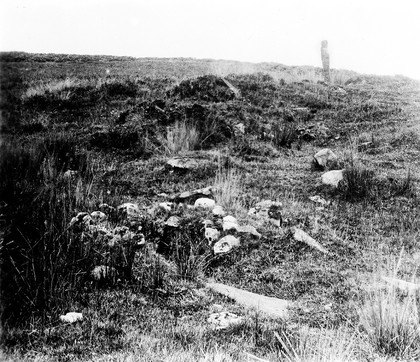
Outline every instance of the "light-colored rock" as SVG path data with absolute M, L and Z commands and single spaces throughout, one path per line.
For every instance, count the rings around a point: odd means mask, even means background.
M 209 245 L 210 245 L 215 242 L 220 238 L 220 233 L 217 229 L 213 228 L 205 228 L 205 238 L 209 241 Z
M 93 211 L 90 215 L 93 221 L 93 222 L 98 223 L 106 220 L 107 218 L 106 214 L 100 211 Z
M 106 203 L 103 203 L 99 205 L 99 210 L 105 213 L 111 213 L 115 211 L 116 210 L 115 207 L 111 206 Z
M 382 276 L 381 278 L 386 282 L 391 285 L 401 290 L 403 290 L 409 292 L 414 292 L 418 290 L 420 290 L 420 284 L 417 284 L 412 282 L 408 282 L 397 278 L 389 277 Z
M 117 210 L 121 212 L 125 212 L 128 217 L 134 217 L 139 215 L 140 214 L 140 210 L 138 205 L 134 203 L 130 203 L 128 202 L 122 204 L 117 207 Z
M 215 254 L 226 253 L 230 251 L 235 247 L 239 246 L 241 241 L 237 238 L 231 235 L 227 235 L 215 243 L 214 247 L 213 248 Z
M 242 225 L 244 226 L 239 226 L 239 228 L 237 230 L 239 233 L 250 234 L 258 238 L 261 238 L 262 235 L 258 232 L 254 226 L 250 225 Z
M 195 158 L 181 157 L 175 157 L 168 160 L 167 163 L 170 166 L 177 169 L 189 170 L 192 169 L 197 168 L 199 164 L 198 160 L 194 159 Z
M 231 326 L 239 324 L 243 322 L 244 318 L 236 315 L 236 314 L 228 312 L 220 312 L 216 313 L 212 313 L 207 320 L 208 322 L 209 323 L 213 325 L 217 330 L 226 329 L 230 327 Z
M 198 208 L 213 209 L 215 206 L 215 200 L 208 198 L 200 198 L 196 200 L 194 204 L 194 208 Z
M 68 170 L 64 172 L 63 177 L 64 179 L 68 179 L 75 178 L 77 175 L 78 177 L 79 172 L 77 171 L 72 170 Z
M 297 241 L 305 243 L 305 244 L 316 249 L 323 253 L 327 254 L 328 250 L 319 243 L 305 232 L 304 231 L 300 229 L 295 227 L 296 228 L 292 228 L 293 238 Z
M 171 216 L 165 223 L 165 225 L 176 228 L 179 227 L 180 223 L 180 221 L 179 217 L 175 216 Z
M 71 226 L 77 223 L 82 223 L 86 225 L 90 224 L 92 220 L 91 216 L 86 212 L 79 212 L 76 216 L 72 218 L 70 222 L 70 226 Z
M 91 274 L 94 280 L 98 281 L 106 279 L 111 279 L 115 277 L 116 275 L 116 269 L 112 267 L 103 265 L 99 265 L 94 268 L 91 272 Z
M 344 169 L 342 170 L 335 170 L 329 171 L 325 173 L 321 176 L 321 180 L 323 184 L 328 185 L 335 187 L 338 187 L 339 182 L 342 180 L 343 180 L 343 175 Z
M 191 191 L 186 191 L 176 195 L 170 199 L 183 201 L 193 196 L 195 196 L 199 195 L 202 197 L 211 196 L 213 195 L 211 186 Z
M 338 159 L 336 155 L 332 150 L 328 148 L 324 148 L 317 152 L 314 156 L 314 162 L 315 162 L 317 166 L 324 168 L 328 167 L 332 165 L 337 162 Z
M 234 125 L 234 132 L 237 134 L 245 134 L 245 127 L 243 123 L 239 123 L 239 124 Z
M 239 225 L 236 218 L 230 215 L 223 217 L 223 221 L 222 225 L 223 231 L 233 230 L 237 231 L 239 229 Z
M 209 289 L 235 300 L 238 303 L 247 307 L 256 309 L 271 316 L 278 317 L 284 319 L 287 317 L 287 309 L 290 303 L 289 301 L 280 299 L 273 297 L 268 297 L 219 283 L 208 282 L 206 285 Z
M 203 224 L 205 228 L 214 226 L 214 224 L 212 220 L 206 219 L 202 221 L 202 225 Z
M 60 316 L 59 318 L 62 322 L 69 323 L 75 323 L 75 322 L 83 320 L 83 316 L 82 313 L 73 312 L 69 312 L 69 313 Z
M 174 204 L 171 202 L 162 202 L 160 203 L 159 204 L 159 208 L 162 210 L 166 212 L 170 212 L 171 211 Z
M 309 197 L 310 200 L 323 206 L 326 206 L 330 204 L 330 202 L 317 195 Z
M 226 213 L 222 206 L 218 205 L 217 205 L 213 208 L 212 212 L 214 216 L 219 217 L 223 217 L 227 214 Z

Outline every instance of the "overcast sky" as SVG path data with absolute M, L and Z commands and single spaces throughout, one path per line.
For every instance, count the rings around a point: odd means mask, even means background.
M 291 65 L 310 65 L 321 66 L 320 53 L 320 42 L 324 39 L 328 40 L 332 67 L 373 74 L 403 74 L 420 80 L 420 0 L 231 0 L 0 0 L 0 50 L 52 53 L 127 55 L 142 57 L 186 57 L 224 59 L 257 62 L 267 61 Z

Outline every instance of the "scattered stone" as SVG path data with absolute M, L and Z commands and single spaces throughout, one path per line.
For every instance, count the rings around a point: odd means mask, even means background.
M 314 156 L 314 160 L 315 164 L 319 167 L 324 168 L 332 166 L 336 163 L 338 159 L 336 155 L 332 150 L 328 148 L 324 148 L 317 152 Z
M 117 207 L 117 210 L 121 212 L 125 212 L 128 217 L 134 217 L 139 215 L 140 211 L 139 207 L 137 204 L 131 203 L 123 203 Z
M 107 218 L 106 214 L 100 211 L 95 211 L 90 214 L 90 215 L 93 221 L 93 222 L 98 223 L 106 220 Z
M 163 203 L 159 203 L 159 208 L 166 212 L 170 212 L 171 211 L 174 204 L 171 202 L 161 202 Z
M 317 195 L 309 197 L 310 200 L 314 202 L 323 205 L 321 206 L 326 206 L 330 204 L 330 202 L 325 200 L 326 199 L 324 199 Z
M 216 330 L 226 329 L 231 326 L 239 324 L 243 322 L 243 317 L 240 317 L 233 313 L 227 312 L 220 312 L 216 313 L 212 313 L 209 317 L 207 321 L 214 326 Z
M 99 210 L 105 213 L 111 213 L 115 211 L 116 210 L 115 207 L 113 207 L 105 203 L 103 203 L 99 205 Z
M 212 228 L 205 228 L 205 238 L 209 241 L 209 245 L 210 245 L 218 240 L 220 236 L 220 232 L 216 229 Z
M 324 306 L 324 310 L 328 311 L 332 310 L 333 304 L 334 303 L 330 303 Z
M 196 200 L 194 204 L 194 208 L 198 208 L 213 209 L 215 206 L 215 200 L 208 198 L 200 198 Z
M 179 227 L 180 223 L 180 219 L 176 216 L 171 216 L 165 223 L 165 225 L 176 228 Z
M 233 230 L 234 230 L 238 231 L 239 227 L 239 225 L 236 218 L 230 215 L 223 217 L 223 222 L 222 227 L 224 231 Z
M 68 170 L 64 172 L 63 177 L 65 179 L 69 179 L 74 178 L 78 175 L 78 171 L 70 170 Z
M 167 162 L 168 165 L 176 169 L 185 170 L 190 170 L 198 167 L 199 163 L 197 159 L 185 157 L 176 157 L 169 159 Z
M 292 228 L 293 236 L 296 241 L 305 243 L 305 244 L 318 250 L 323 253 L 327 254 L 328 250 L 319 243 L 305 232 L 304 231 L 300 229 L 295 227 L 296 228 Z
M 116 275 L 116 269 L 112 267 L 103 265 L 99 265 L 101 266 L 97 266 L 92 270 L 91 274 L 94 280 L 98 281 L 102 280 L 113 279 Z
M 177 200 L 182 202 L 185 201 L 190 198 L 195 197 L 193 198 L 207 197 L 212 196 L 212 188 L 211 186 L 191 191 L 187 191 L 176 195 L 172 197 L 173 200 Z
M 72 218 L 70 222 L 70 226 L 71 226 L 77 223 L 83 223 L 86 225 L 90 224 L 90 223 L 92 219 L 90 215 L 86 212 L 79 212 L 76 216 Z
M 342 180 L 343 180 L 343 171 L 345 170 L 333 170 L 325 173 L 321 176 L 321 180 L 323 184 L 328 185 L 335 187 L 338 187 L 339 182 Z
M 248 216 L 253 216 L 258 219 L 262 220 L 263 222 L 267 221 L 279 227 L 281 226 L 282 222 L 282 217 L 281 213 L 282 209 L 282 203 L 280 202 L 268 200 L 264 200 L 256 204 L 256 206 L 252 208 L 248 211 Z
M 238 232 L 239 233 L 250 234 L 258 238 L 261 238 L 262 235 L 256 230 L 256 228 L 251 225 L 246 225 L 242 226 L 239 226 L 237 230 Z
M 222 206 L 218 205 L 217 205 L 213 208 L 212 212 L 214 216 L 219 217 L 223 217 L 227 214 L 226 213 L 223 208 Z
M 418 284 L 410 282 L 405 281 L 397 278 L 389 277 L 382 276 L 381 278 L 386 282 L 399 289 L 409 292 L 413 292 L 419 290 L 420 290 L 420 284 Z
M 71 323 L 75 323 L 75 322 L 83 320 L 83 316 L 82 313 L 72 312 L 70 312 L 65 315 L 61 315 L 59 318 L 62 322 Z
M 255 308 L 256 309 L 271 316 L 278 317 L 284 319 L 287 317 L 287 309 L 289 305 L 289 301 L 276 298 L 272 297 L 269 297 L 250 292 L 233 287 L 218 283 L 209 282 L 206 285 L 209 289 L 235 300 L 238 303 L 247 307 Z
M 241 241 L 237 238 L 231 235 L 228 235 L 216 242 L 213 248 L 215 254 L 226 253 L 230 251 L 235 247 L 239 246 Z
M 210 227 L 214 225 L 213 221 L 208 219 L 206 219 L 202 221 L 202 225 L 203 224 L 205 228 Z
M 240 123 L 233 126 L 235 134 L 245 134 L 245 127 L 243 123 Z

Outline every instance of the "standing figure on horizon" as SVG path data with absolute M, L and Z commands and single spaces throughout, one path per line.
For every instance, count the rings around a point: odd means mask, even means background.
M 324 80 L 326 83 L 330 83 L 330 65 L 328 47 L 328 41 L 324 39 L 321 43 L 321 55 L 323 68 L 324 76 Z

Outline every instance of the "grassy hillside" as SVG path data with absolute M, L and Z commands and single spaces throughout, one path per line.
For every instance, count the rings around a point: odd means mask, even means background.
M 212 361 L 369 361 L 416 360 L 420 346 L 419 291 L 408 291 L 387 282 L 383 276 L 420 284 L 420 205 L 418 196 L 420 184 L 420 84 L 407 78 L 367 76 L 348 71 L 332 70 L 332 85 L 324 84 L 320 68 L 189 59 L 140 59 L 119 57 L 1 53 L 1 69 L 0 233 L 2 341 L 6 360 L 74 361 L 79 360 Z M 206 288 L 209 280 L 290 302 L 289 317 L 282 320 L 242 306 Z M 211 186 L 211 197 L 242 225 L 253 226 L 260 235 L 222 230 L 221 222 L 210 210 L 193 208 L 196 197 L 182 198 L 181 193 Z M 230 233 L 240 238 L 240 246 L 225 254 L 216 254 L 206 237 L 203 221 L 210 219 L 223 236 Z M 281 203 L 274 222 L 253 217 L 248 211 L 264 199 Z M 211 312 L 228 311 L 244 318 L 226 329 L 215 329 L 207 320 Z M 313 162 L 314 153 L 329 147 L 338 157 L 323 170 Z M 322 184 L 321 175 L 328 170 L 345 170 L 337 188 Z M 324 253 L 294 238 L 296 228 L 303 230 L 329 251 Z M 166 161 L 181 156 L 194 163 L 191 169 L 173 168 Z M 82 312 L 84 320 L 68 325 L 58 318 L 67 312 Z M 91 272 L 98 266 L 108 267 L 106 277 L 96 281 Z M 101 210 L 107 220 L 86 221 L 85 214 Z M 139 207 L 132 213 L 117 207 L 127 201 Z M 167 225 L 170 217 L 176 217 L 178 226 Z M 318 195 L 324 203 L 311 200 Z

